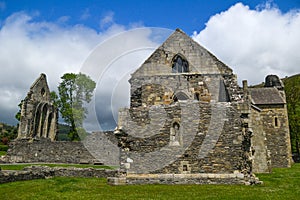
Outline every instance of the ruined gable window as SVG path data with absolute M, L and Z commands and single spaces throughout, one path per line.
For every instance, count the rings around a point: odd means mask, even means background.
M 187 60 L 186 60 L 180 56 L 178 55 L 176 55 L 173 60 L 172 69 L 172 73 L 182 73 L 189 72 L 189 66 Z
M 45 94 L 45 89 L 43 87 L 41 90 L 41 95 L 44 96 Z

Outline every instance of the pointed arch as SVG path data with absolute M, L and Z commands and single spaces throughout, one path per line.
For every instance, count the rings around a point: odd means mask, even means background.
M 189 72 L 189 65 L 188 61 L 184 58 L 185 57 L 179 54 L 177 54 L 173 57 L 172 62 L 172 73 L 185 73 Z

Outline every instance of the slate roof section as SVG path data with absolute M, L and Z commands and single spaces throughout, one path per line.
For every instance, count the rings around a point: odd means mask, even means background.
M 252 102 L 255 105 L 262 105 L 279 104 L 284 104 L 286 103 L 284 99 L 281 95 L 279 91 L 274 87 L 267 87 L 263 88 L 249 88 L 250 94 L 251 94 Z

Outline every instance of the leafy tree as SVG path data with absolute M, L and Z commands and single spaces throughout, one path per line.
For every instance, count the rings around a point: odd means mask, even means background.
M 58 87 L 59 94 L 58 95 L 54 92 L 51 92 L 51 97 L 54 103 L 59 109 L 62 117 L 67 124 L 70 125 L 70 129 L 69 136 L 72 141 L 76 140 L 80 140 L 79 135 L 83 135 L 86 133 L 82 127 L 82 123 L 86 116 L 88 110 L 84 106 L 85 103 L 89 103 L 91 101 L 96 84 L 90 77 L 86 75 L 81 73 L 77 74 L 71 73 L 66 73 L 61 77 L 62 81 Z

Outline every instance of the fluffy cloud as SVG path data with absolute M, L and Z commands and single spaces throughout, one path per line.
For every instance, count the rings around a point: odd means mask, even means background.
M 239 79 L 239 84 L 243 79 L 247 79 L 252 84 L 263 82 L 264 78 L 267 74 L 277 74 L 281 77 L 283 77 L 299 73 L 300 57 L 300 10 L 294 10 L 287 13 L 283 13 L 274 6 L 268 4 L 264 6 L 259 6 L 256 10 L 252 10 L 241 3 L 237 3 L 227 10 L 211 17 L 206 24 L 206 28 L 199 33 L 195 32 L 193 38 L 217 56 L 221 60 L 233 68 Z
M 6 19 L 0 28 L 0 64 L 1 68 L 0 79 L 0 122 L 4 122 L 12 124 L 17 122 L 13 117 L 18 110 L 17 105 L 26 95 L 30 86 L 40 73 L 46 73 L 50 89 L 55 91 L 60 81 L 60 77 L 65 73 L 70 72 L 76 73 L 80 71 L 89 75 L 97 82 L 96 95 L 89 109 L 95 114 L 86 121 L 86 125 L 90 131 L 97 129 L 97 119 L 96 115 L 100 117 L 103 128 L 111 128 L 116 124 L 112 114 L 116 115 L 118 108 L 128 104 L 129 85 L 126 83 L 130 72 L 137 68 L 162 41 L 166 38 L 166 34 L 159 42 L 152 38 L 154 31 L 146 28 L 133 31 L 126 31 L 127 27 L 116 24 L 112 21 L 106 20 L 113 16 L 111 14 L 102 19 L 107 23 L 112 23 L 104 31 L 100 32 L 82 25 L 67 26 L 61 19 L 55 22 L 41 21 L 35 20 L 35 17 L 22 12 L 11 15 Z M 112 101 L 115 95 L 119 101 Z M 168 29 L 166 33 L 171 33 Z M 68 19 L 63 16 L 62 19 Z M 152 47 L 149 51 L 148 47 Z
M 67 72 L 78 72 L 84 60 L 98 43 L 115 34 L 125 30 L 123 26 L 115 25 L 104 32 L 98 33 L 94 30 L 82 25 L 68 26 L 63 26 L 58 22 L 53 22 L 37 21 L 31 16 L 25 13 L 21 12 L 12 15 L 5 20 L 0 30 L 0 65 L 1 69 L 0 78 L 0 88 L 1 92 L 0 97 L 0 121 L 10 123 L 14 123 L 14 114 L 18 111 L 17 104 L 25 97 L 28 90 L 33 81 L 38 77 L 40 73 L 46 73 L 48 77 L 50 87 L 53 91 L 57 86 L 61 76 Z

